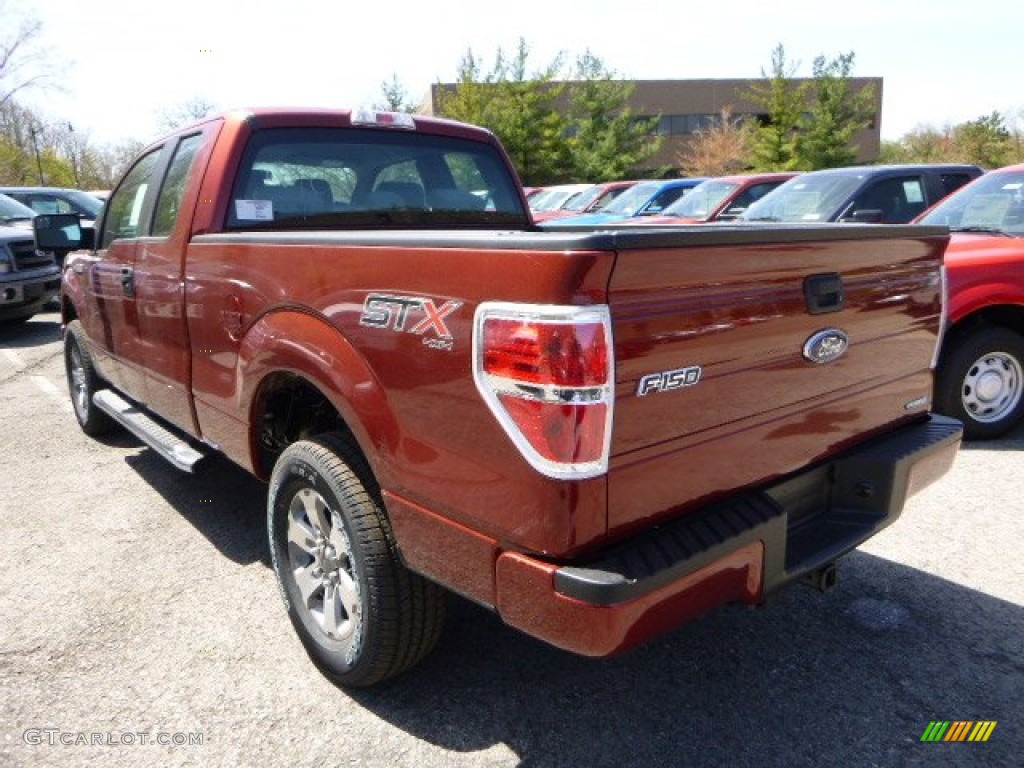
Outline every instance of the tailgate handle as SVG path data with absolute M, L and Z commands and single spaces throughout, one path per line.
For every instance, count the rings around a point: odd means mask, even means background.
M 809 276 L 804 281 L 804 293 L 807 310 L 812 315 L 841 311 L 844 307 L 844 288 L 842 278 L 839 273 L 827 273 Z

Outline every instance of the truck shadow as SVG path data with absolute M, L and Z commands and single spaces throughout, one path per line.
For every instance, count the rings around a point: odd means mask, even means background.
M 219 454 L 208 455 L 198 467 L 195 476 L 188 476 L 171 466 L 153 450 L 145 449 L 141 453 L 127 456 L 125 461 L 156 491 L 223 554 L 234 562 L 244 565 L 260 561 L 269 567 L 271 563 L 265 532 L 266 485 Z M 142 445 L 134 436 L 118 429 L 116 439 Z
M 680 629 L 665 639 L 618 658 L 596 661 L 568 655 L 504 627 L 498 618 L 483 609 L 458 600 L 440 648 L 422 666 L 380 691 L 348 692 L 373 713 L 413 735 L 451 751 L 481 751 L 503 743 L 525 766 L 868 765 L 927 764 L 959 758 L 948 751 L 936 756 L 926 750 L 962 746 L 921 744 L 920 737 L 931 720 L 997 720 L 1000 738 L 983 745 L 984 755 L 960 755 L 975 764 L 1016 766 L 1024 741 L 1020 720 L 1024 679 L 1024 608 L 896 563 L 859 552 L 842 561 L 842 586 L 822 597 L 798 584 L 782 592 L 765 609 L 727 608 Z
M 9 324 L 0 322 L 0 348 L 13 349 L 22 349 L 42 346 L 60 340 L 60 316 L 56 314 L 38 315 L 24 324 Z
M 967 451 L 978 450 L 1017 451 L 1024 449 L 1024 423 L 1023 421 L 1001 438 L 994 440 L 980 441 L 982 440 L 964 441 L 962 444 L 962 449 Z
M 1024 607 L 886 559 L 856 551 L 840 562 L 840 586 L 823 596 L 797 584 L 783 590 L 760 610 L 731 605 L 689 624 L 669 636 L 615 659 L 593 660 L 567 654 L 506 627 L 494 613 L 453 596 L 445 632 L 435 652 L 408 674 L 376 690 L 340 690 L 375 716 L 415 738 L 455 753 L 511 752 L 522 766 L 778 766 L 949 764 L 1016 766 L 1023 749 Z M 265 485 L 225 459 L 213 455 L 200 473 L 188 479 L 146 449 L 124 460 L 224 555 L 238 564 L 270 563 L 264 533 Z M 931 720 L 996 720 L 998 726 L 986 744 L 922 744 L 919 739 Z M 494 753 L 474 758 L 505 765 L 509 756 Z

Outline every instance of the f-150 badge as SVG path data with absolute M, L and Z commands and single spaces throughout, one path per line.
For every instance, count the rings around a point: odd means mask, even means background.
M 644 375 L 639 382 L 636 394 L 640 397 L 653 393 L 660 393 L 694 385 L 698 383 L 702 374 L 701 366 L 689 366 L 682 368 Z
M 438 308 L 433 299 L 415 296 L 404 296 L 385 294 L 368 294 L 364 302 L 363 311 L 359 321 L 360 325 L 408 333 L 423 337 L 423 344 L 431 348 L 449 350 L 453 349 L 453 337 L 444 319 L 461 306 L 462 302 L 449 300 Z

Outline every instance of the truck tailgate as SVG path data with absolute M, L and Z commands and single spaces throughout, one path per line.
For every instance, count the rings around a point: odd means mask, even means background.
M 868 438 L 889 426 L 922 417 L 930 405 L 932 359 L 941 325 L 941 262 L 948 235 L 943 228 L 872 226 L 800 228 L 728 227 L 666 232 L 662 235 L 615 233 L 618 256 L 608 291 L 615 339 L 616 393 L 609 476 L 609 531 L 619 533 L 685 512 L 688 508 L 785 475 Z M 849 347 L 832 360 L 845 337 Z

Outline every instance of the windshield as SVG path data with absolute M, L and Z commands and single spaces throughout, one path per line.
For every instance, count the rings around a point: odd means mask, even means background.
M 0 223 L 9 223 L 23 221 L 29 221 L 37 214 L 30 208 L 5 195 L 0 194 Z
M 604 187 L 597 185 L 576 193 L 569 198 L 562 207 L 565 211 L 581 212 L 588 208 L 604 191 Z
M 638 184 L 628 189 L 609 204 L 603 208 L 603 213 L 633 215 L 646 204 L 661 187 L 657 182 Z
M 582 191 L 588 189 L 588 185 L 570 185 L 553 187 L 537 196 L 530 201 L 530 207 L 535 211 L 553 211 L 562 209 L 569 200 Z
M 946 225 L 953 231 L 992 232 L 1020 237 L 1024 235 L 1024 170 L 1002 172 L 994 171 L 980 177 L 976 182 L 964 187 L 939 204 L 918 221 L 923 224 Z
M 103 202 L 91 195 L 78 190 L 67 190 L 64 194 L 75 206 L 79 212 L 91 218 L 96 218 L 103 207 Z
M 662 211 L 660 215 L 701 219 L 706 219 L 722 202 L 730 194 L 740 186 L 738 182 L 732 182 L 716 180 L 709 180 L 696 186 L 684 196 Z
M 819 175 L 807 174 L 790 180 L 750 206 L 738 219 L 750 221 L 811 222 L 829 221 L 839 214 L 839 209 L 861 184 L 864 178 L 863 174 L 845 173 L 841 174 L 823 173 Z

